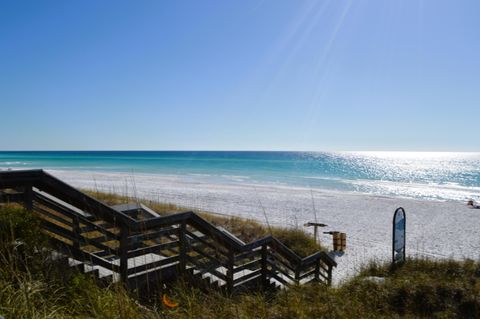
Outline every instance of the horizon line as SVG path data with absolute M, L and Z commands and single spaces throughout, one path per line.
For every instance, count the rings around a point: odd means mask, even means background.
M 337 153 L 341 152 L 348 153 L 378 153 L 382 152 L 395 153 L 480 153 L 480 151 L 467 151 L 451 150 L 447 151 L 443 150 L 298 150 L 266 149 L 262 150 L 248 149 L 25 149 L 17 150 L 13 149 L 11 150 L 0 150 L 0 152 L 277 152 L 318 153 Z

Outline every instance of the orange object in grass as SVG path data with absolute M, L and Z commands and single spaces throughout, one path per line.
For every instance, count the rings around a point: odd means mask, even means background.
M 163 294 L 163 299 L 162 297 L 163 304 L 169 308 L 173 308 L 171 309 L 178 307 L 178 303 L 175 303 L 170 300 L 169 299 L 166 294 Z

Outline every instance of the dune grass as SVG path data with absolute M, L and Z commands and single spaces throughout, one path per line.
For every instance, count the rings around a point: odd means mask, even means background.
M 113 285 L 107 289 L 100 289 L 89 276 L 79 273 L 52 259 L 48 244 L 48 239 L 41 233 L 39 221 L 32 214 L 17 206 L 0 206 L 0 314 L 7 319 L 12 318 L 146 318 L 134 299 L 130 298 L 123 287 Z
M 41 234 L 38 220 L 30 213 L 16 206 L 0 206 L 0 314 L 6 318 L 147 318 L 275 318 L 420 318 L 480 318 L 480 263 L 476 261 L 409 259 L 403 266 L 393 269 L 387 264 L 372 263 L 361 270 L 359 274 L 347 282 L 337 287 L 328 287 L 318 284 L 293 287 L 275 294 L 250 293 L 232 296 L 226 296 L 216 291 L 200 291 L 180 281 L 169 287 L 168 296 L 180 305 L 173 310 L 162 305 L 161 300 L 155 300 L 147 305 L 142 305 L 120 285 L 113 285 L 102 289 L 88 276 L 67 268 L 50 258 L 48 240 Z M 262 225 L 251 225 L 242 235 L 240 230 L 248 221 L 228 218 L 217 222 L 228 227 L 246 238 L 255 238 L 261 235 L 255 233 Z M 278 229 L 279 235 L 297 245 L 308 236 L 296 230 Z M 126 200 L 112 196 L 111 201 Z
M 409 259 L 404 265 L 394 270 L 388 265 L 372 263 L 362 270 L 360 274 L 338 287 L 326 287 L 319 285 L 296 286 L 275 295 L 251 294 L 228 298 L 215 292 L 204 293 L 181 284 L 174 288 L 174 295 L 182 306 L 174 311 L 170 311 L 167 318 L 340 318 L 480 318 L 480 263 L 471 261 L 462 262 L 449 260 L 438 261 L 423 259 Z M 370 276 L 381 276 L 379 279 Z
M 271 234 L 281 241 L 300 256 L 305 257 L 318 251 L 327 249 L 314 240 L 313 236 L 305 232 L 304 229 L 296 228 L 268 227 L 259 223 L 254 220 L 217 214 L 210 212 L 194 210 L 194 211 L 213 224 L 225 228 L 243 241 L 247 243 Z M 115 205 L 135 202 L 144 204 L 158 213 L 162 215 L 191 210 L 191 209 L 167 203 L 162 203 L 154 201 L 119 195 L 111 193 L 101 192 L 89 190 L 83 190 L 88 194 L 109 205 Z

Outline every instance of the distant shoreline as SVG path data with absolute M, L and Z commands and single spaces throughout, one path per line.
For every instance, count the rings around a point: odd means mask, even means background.
M 141 173 L 133 172 L 118 172 L 96 171 L 83 170 L 81 171 L 73 170 L 47 169 L 45 170 L 55 175 L 58 174 L 72 177 L 77 175 L 82 176 L 81 180 L 88 184 L 87 175 L 91 176 L 92 181 L 101 180 L 103 176 L 110 180 L 119 180 L 123 187 L 130 188 L 133 192 L 135 180 L 143 180 L 173 182 L 181 184 L 200 184 L 216 188 L 224 186 L 229 187 L 268 189 L 278 189 L 308 192 L 316 192 L 329 193 L 335 196 L 349 195 L 354 196 L 366 196 L 374 198 L 410 200 L 417 201 L 450 202 L 460 203 L 464 204 L 467 201 L 456 199 L 443 199 L 419 198 L 396 195 L 387 195 L 370 193 L 358 191 L 341 190 L 337 190 L 318 187 L 310 187 L 298 185 L 292 185 L 268 183 L 239 181 L 229 180 L 230 181 L 211 179 L 211 175 L 199 174 L 180 175 L 174 174 Z M 227 176 L 232 178 L 244 176 Z M 151 184 L 153 190 L 156 186 Z M 370 181 L 373 183 L 380 181 Z

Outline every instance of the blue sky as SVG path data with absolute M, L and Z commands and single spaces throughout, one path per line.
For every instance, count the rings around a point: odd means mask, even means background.
M 115 149 L 302 150 L 359 150 L 480 151 L 480 1 L 404 0 L 328 0 L 148 1 L 47 1 L 0 0 L 0 150 Z

